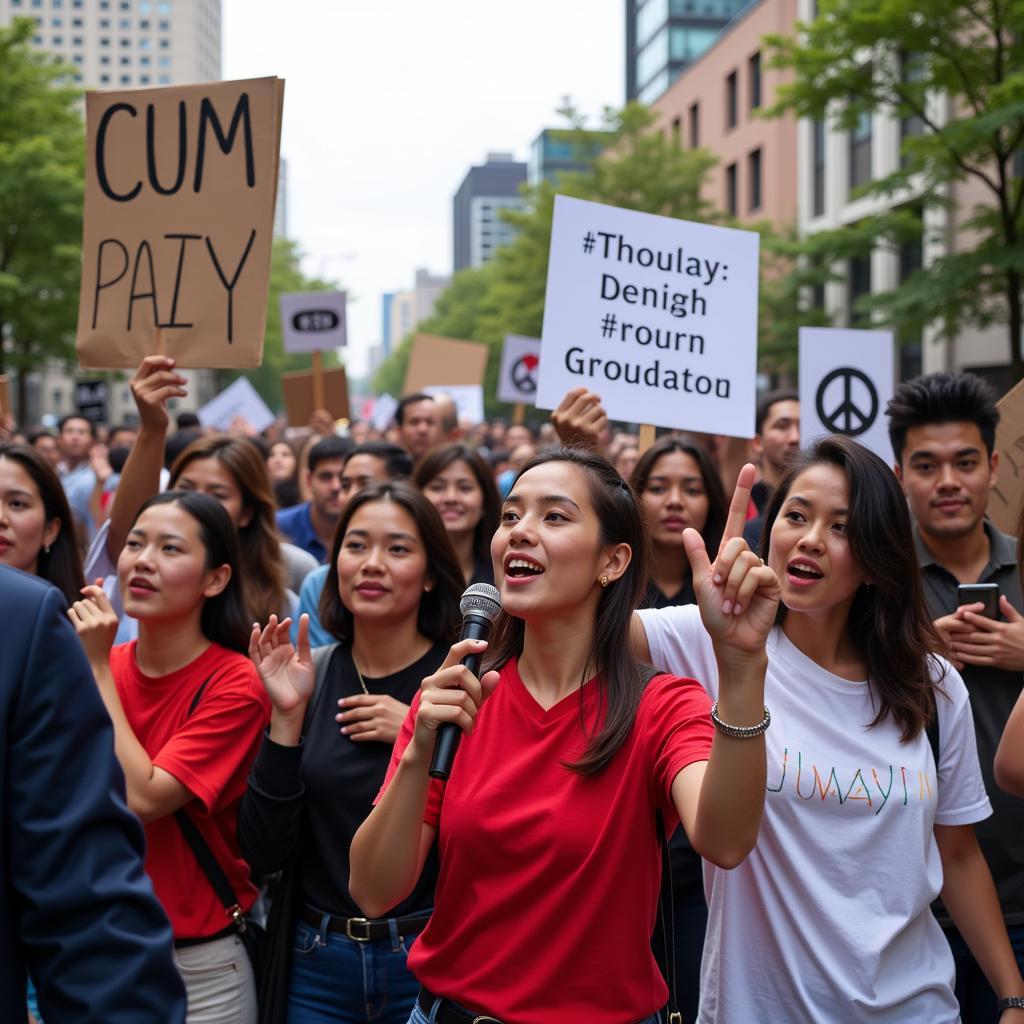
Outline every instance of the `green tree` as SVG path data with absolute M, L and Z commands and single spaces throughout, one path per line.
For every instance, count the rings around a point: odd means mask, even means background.
M 310 368 L 311 362 L 310 354 L 289 354 L 284 351 L 279 299 L 282 293 L 339 290 L 336 283 L 305 276 L 301 269 L 301 254 L 295 242 L 283 237 L 274 237 L 272 249 L 267 314 L 262 365 L 255 370 L 239 371 L 219 371 L 218 384 L 222 388 L 240 375 L 245 375 L 272 409 L 279 409 L 283 407 L 282 373 Z M 335 352 L 324 352 L 324 366 L 339 365 Z
M 953 337 L 964 327 L 1005 323 L 1014 378 L 1024 377 L 1021 354 L 1024 190 L 1014 164 L 1024 142 L 1024 3 L 1013 0 L 819 0 L 817 17 L 794 37 L 770 36 L 775 66 L 792 70 L 793 82 L 781 88 L 771 115 L 791 112 L 849 130 L 863 117 L 879 113 L 897 118 L 904 126 L 901 165 L 885 178 L 871 183 L 863 192 L 889 200 L 894 209 L 866 218 L 853 227 L 811 235 L 802 252 L 816 266 L 867 253 L 873 246 L 896 247 L 921 235 L 921 209 L 950 204 L 950 186 L 970 185 L 981 197 L 970 210 L 951 211 L 958 217 L 957 248 L 914 273 L 890 293 L 863 298 L 856 311 L 908 332 L 934 322 L 942 336 Z
M 18 19 L 0 31 L 0 374 L 10 369 L 18 371 L 17 405 L 24 415 L 26 373 L 52 357 L 73 364 L 80 268 L 84 154 L 84 130 L 76 105 L 81 91 L 69 84 L 75 69 L 33 50 L 29 44 L 35 26 L 29 19 Z

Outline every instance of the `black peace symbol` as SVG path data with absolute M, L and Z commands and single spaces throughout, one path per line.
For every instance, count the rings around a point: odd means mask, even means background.
M 528 354 L 521 357 L 513 364 L 510 374 L 512 382 L 520 391 L 531 393 L 536 391 L 537 385 L 535 373 L 539 363 L 538 357 L 532 354 Z
M 816 411 L 821 422 L 831 432 L 853 437 L 859 436 L 869 430 L 877 417 L 879 409 L 878 393 L 873 383 L 865 373 L 853 367 L 842 367 L 832 371 L 823 378 L 816 392 Z M 826 412 L 825 405 L 826 391 L 836 379 L 842 380 L 842 401 L 836 403 Z M 861 382 L 867 390 L 869 401 L 867 410 L 862 409 L 852 399 L 852 387 L 855 380 Z

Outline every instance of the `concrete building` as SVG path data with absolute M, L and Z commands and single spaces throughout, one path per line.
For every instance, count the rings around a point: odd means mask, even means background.
M 111 89 L 156 87 L 221 79 L 221 0 L 8 0 L 0 0 L 0 28 L 21 16 L 35 21 L 34 47 L 60 57 L 76 68 L 74 80 L 85 88 Z M 38 422 L 44 414 L 60 415 L 75 411 L 74 382 L 63 367 L 55 362 L 29 374 L 26 391 L 28 408 L 20 411 L 20 419 L 27 423 Z M 214 371 L 184 370 L 184 375 L 190 378 L 189 398 L 170 403 L 175 411 L 193 410 L 213 397 L 215 389 Z M 109 380 L 108 422 L 115 423 L 135 414 L 135 405 L 125 381 Z M 83 371 L 76 375 L 81 379 L 95 379 L 95 372 Z
M 488 262 L 497 250 L 511 241 L 514 236 L 513 228 L 501 218 L 500 211 L 504 209 L 522 209 L 525 205 L 519 189 L 527 181 L 527 165 L 516 161 L 509 153 L 488 153 L 484 165 L 471 166 L 453 199 L 453 268 L 455 272 L 466 267 L 478 267 Z
M 754 0 L 626 0 L 626 99 L 650 104 L 664 93 L 685 67 L 698 58 L 710 47 L 723 29 Z
M 704 197 L 717 208 L 743 221 L 769 220 L 779 226 L 790 225 L 797 220 L 797 129 L 795 117 L 766 120 L 757 116 L 760 109 L 772 103 L 778 86 L 786 79 L 783 73 L 769 68 L 761 47 L 764 34 L 791 32 L 796 22 L 798 0 L 760 0 L 731 22 L 703 54 L 687 66 L 652 107 L 656 117 L 656 128 L 675 139 L 680 147 L 709 149 L 720 161 L 709 174 Z
M 405 337 L 432 314 L 437 299 L 450 283 L 450 276 L 432 274 L 424 268 L 419 268 L 415 272 L 413 289 L 382 295 L 381 351 L 384 358 L 398 346 Z
M 568 138 L 557 129 L 543 129 L 531 145 L 527 174 L 527 180 L 531 186 L 545 180 L 556 184 L 560 174 L 586 171 L 611 140 L 611 133 L 592 132 L 586 142 Z

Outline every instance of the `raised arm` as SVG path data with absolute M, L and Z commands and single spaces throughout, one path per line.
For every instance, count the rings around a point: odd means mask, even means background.
M 122 472 L 109 514 L 110 523 L 106 546 L 109 557 L 116 562 L 140 507 L 160 490 L 160 473 L 164 460 L 164 449 L 169 420 L 166 403 L 171 397 L 187 397 L 186 379 L 173 371 L 175 361 L 167 356 L 148 356 L 143 360 L 130 385 L 139 412 L 140 429 Z

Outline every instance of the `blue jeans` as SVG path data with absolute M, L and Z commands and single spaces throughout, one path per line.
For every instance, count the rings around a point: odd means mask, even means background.
M 294 935 L 288 999 L 288 1024 L 406 1024 L 419 990 L 419 984 L 406 966 L 407 952 L 416 936 L 398 936 L 396 928 L 392 938 L 360 943 L 338 933 L 328 933 L 323 926 L 319 931 L 300 921 Z
M 413 1008 L 412 1013 L 408 1020 L 407 1024 L 435 1024 L 434 1018 L 436 1013 L 436 1005 L 429 1015 L 424 1013 L 417 1003 Z M 653 1014 L 638 1024 L 661 1024 L 663 1019 L 661 1014 Z M 624 1022 L 624 1024 L 633 1024 L 633 1022 Z
M 998 1024 L 1000 1015 L 997 1009 L 997 999 L 995 994 L 959 932 L 955 928 L 944 929 L 952 951 L 956 968 L 956 979 L 955 994 L 959 1003 L 963 1024 Z M 1024 925 L 1008 926 L 1009 939 L 1020 970 L 1024 973 Z

